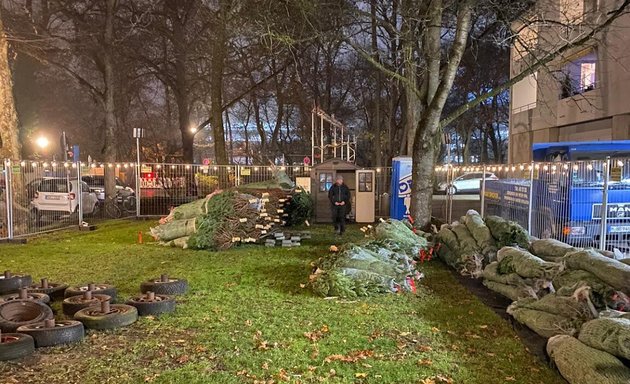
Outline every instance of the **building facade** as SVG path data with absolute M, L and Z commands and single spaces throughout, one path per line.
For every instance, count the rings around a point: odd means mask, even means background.
M 533 143 L 626 140 L 630 139 L 630 14 L 625 14 L 584 44 L 577 44 L 514 85 L 511 90 L 509 137 L 509 159 L 511 163 L 529 162 L 532 158 L 532 147 Z M 511 77 L 516 77 L 539 60 L 570 42 L 579 42 L 605 20 L 623 2 L 615 0 L 541 0 L 512 27 L 517 35 L 511 50 Z

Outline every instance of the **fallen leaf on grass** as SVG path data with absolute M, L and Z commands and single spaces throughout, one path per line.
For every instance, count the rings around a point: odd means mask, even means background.
M 441 331 L 436 327 L 432 327 L 431 330 L 433 333 L 437 333 Z
M 431 366 L 433 363 L 431 359 L 421 359 L 418 363 L 419 365 L 424 366 Z
M 516 381 L 515 377 L 509 376 L 510 377 L 506 377 L 505 380 L 508 381 Z
M 323 325 L 320 330 L 308 332 L 304 332 L 304 336 L 310 340 L 311 342 L 315 342 L 322 338 L 328 333 L 329 333 L 329 329 L 327 325 Z
M 290 379 L 289 375 L 287 374 L 286 370 L 282 369 L 280 369 L 277 376 L 279 380 L 284 381 L 289 381 Z
M 356 374 L 355 372 L 355 377 L 358 378 L 366 378 L 368 374 L 367 373 L 357 372 Z
M 187 355 L 181 355 L 176 361 L 180 364 L 184 364 L 189 361 L 189 356 Z
M 433 350 L 432 347 L 428 346 L 426 346 L 422 345 L 417 348 L 422 352 L 429 352 Z
M 300 284 L 300 288 L 304 289 L 305 287 L 306 289 L 306 284 L 302 283 Z
M 264 362 L 261 367 L 264 370 L 268 370 L 269 368 L 269 366 L 267 362 Z
M 354 363 L 360 360 L 364 360 L 374 355 L 374 352 L 371 350 L 360 350 L 358 351 L 354 351 L 346 355 L 337 354 L 331 355 L 325 358 L 323 362 L 329 363 L 335 361 L 340 361 L 345 362 Z

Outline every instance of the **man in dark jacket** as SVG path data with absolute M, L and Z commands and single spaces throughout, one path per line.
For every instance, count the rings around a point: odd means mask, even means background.
M 345 231 L 345 222 L 346 214 L 350 211 L 351 201 L 351 196 L 350 191 L 346 184 L 344 184 L 343 177 L 339 174 L 336 179 L 336 183 L 329 189 L 328 197 L 331 203 L 332 215 L 336 233 L 342 235 Z

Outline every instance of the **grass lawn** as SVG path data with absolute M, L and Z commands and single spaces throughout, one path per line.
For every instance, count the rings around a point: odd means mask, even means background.
M 75 284 L 93 281 L 115 283 L 122 299 L 138 292 L 141 281 L 164 273 L 188 279 L 191 288 L 189 294 L 179 299 L 176 313 L 158 318 L 144 318 L 130 327 L 113 331 L 89 331 L 84 342 L 71 346 L 40 349 L 31 357 L 15 362 L 0 362 L 0 383 L 274 383 L 283 382 L 320 383 L 532 383 L 551 384 L 564 382 L 554 371 L 528 353 L 508 324 L 481 303 L 456 281 L 442 264 L 434 261 L 422 267 L 427 276 L 416 295 L 389 295 L 357 301 L 327 300 L 314 296 L 303 284 L 307 283 L 311 261 L 326 254 L 328 246 L 336 241 L 328 227 L 315 227 L 313 239 L 300 248 L 286 249 L 250 246 L 219 253 L 164 248 L 153 244 L 136 245 L 137 231 L 147 231 L 151 222 L 122 222 L 105 223 L 92 233 L 62 232 L 32 240 L 26 245 L 0 245 L 0 271 L 28 272 L 35 279 L 47 276 L 51 281 Z M 359 230 L 353 227 L 345 240 L 360 240 Z

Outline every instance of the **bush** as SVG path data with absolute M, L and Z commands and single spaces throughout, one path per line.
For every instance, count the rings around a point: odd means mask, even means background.
M 209 194 L 213 192 L 218 188 L 219 184 L 219 180 L 217 176 L 204 175 L 198 172 L 196 175 L 198 186 L 200 196 L 204 196 Z

